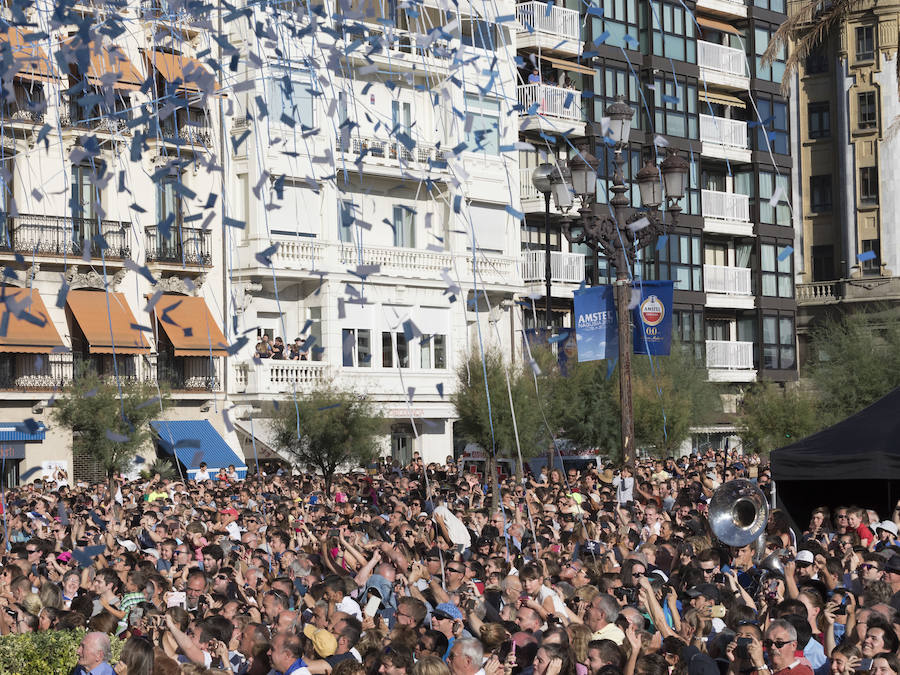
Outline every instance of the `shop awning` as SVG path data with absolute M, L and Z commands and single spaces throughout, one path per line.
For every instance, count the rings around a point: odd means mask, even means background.
M 8 424 L 0 425 L 0 442 L 29 441 L 41 441 L 45 440 L 46 427 L 41 423 L 31 429 L 24 423 Z
M 740 31 L 731 25 L 725 22 L 701 16 L 702 17 L 697 17 L 697 23 L 703 28 L 707 28 L 718 31 L 733 34 L 740 34 Z
M 142 331 L 136 327 L 137 323 L 123 293 L 83 290 L 74 290 L 67 293 L 67 304 L 88 342 L 90 353 L 110 354 L 150 354 L 150 347 Z
M 0 352 L 11 353 L 31 353 L 46 354 L 63 345 L 62 341 L 53 323 L 50 318 L 40 294 L 34 289 L 12 289 L 7 287 L 0 295 L 0 336 Z
M 90 84 L 97 86 L 103 86 L 103 77 L 109 73 L 115 74 L 118 78 L 110 85 L 115 89 L 134 91 L 140 90 L 144 79 L 136 67 L 125 55 L 119 47 L 113 46 L 95 52 L 92 46 L 87 78 Z
M 199 297 L 164 294 L 157 302 L 154 308 L 158 322 L 175 348 L 174 353 L 176 357 L 185 356 L 226 356 L 228 342 L 216 322 L 203 298 Z
M 201 88 L 198 83 L 201 78 L 211 77 L 211 73 L 199 60 L 189 57 L 154 50 L 146 53 L 147 60 L 162 76 L 165 80 L 171 84 L 177 85 L 179 90 L 194 93 L 201 93 Z M 215 90 L 219 90 L 219 85 L 214 83 Z
M 13 65 L 10 72 L 14 77 L 48 83 L 59 79 L 51 68 L 50 61 L 43 49 L 38 45 L 39 41 L 27 42 L 24 34 L 20 29 L 10 27 L 5 30 L 0 30 L 0 43 L 8 43 L 13 59 Z
M 595 74 L 595 70 L 589 67 L 573 62 L 562 59 L 559 59 L 547 56 L 541 56 L 541 60 L 549 63 L 553 66 L 557 68 L 569 71 L 593 76 Z
M 247 467 L 245 461 L 237 455 L 222 437 L 207 420 L 178 420 L 176 421 L 151 421 L 150 425 L 157 437 L 157 443 L 164 452 L 175 455 L 186 469 L 189 478 L 194 478 L 201 463 L 205 463 L 210 474 L 214 475 L 219 469 L 234 465 L 240 478 L 246 477 Z
M 741 108 L 746 108 L 746 103 L 737 97 L 717 92 L 700 92 L 700 97 L 701 101 L 707 101 L 712 104 L 719 104 Z

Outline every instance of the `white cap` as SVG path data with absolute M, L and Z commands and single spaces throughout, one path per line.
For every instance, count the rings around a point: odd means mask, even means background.
M 795 562 L 809 563 L 810 564 L 814 563 L 814 557 L 812 552 L 806 549 L 799 551 L 795 558 Z
M 894 522 L 889 520 L 886 520 L 876 524 L 875 529 L 878 530 L 884 530 L 890 532 L 895 538 L 898 534 L 898 530 L 897 526 Z

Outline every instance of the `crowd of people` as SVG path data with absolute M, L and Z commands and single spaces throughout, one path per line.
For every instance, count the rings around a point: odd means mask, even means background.
M 86 629 L 72 672 L 95 675 L 203 673 L 303 675 L 846 675 L 858 671 L 898 675 L 900 560 L 896 539 L 900 508 L 884 520 L 860 508 L 816 509 L 806 530 L 792 529 L 785 514 L 772 510 L 760 546 L 725 547 L 711 532 L 706 505 L 718 486 L 737 478 L 751 479 L 767 494 L 772 476 L 756 458 L 710 452 L 705 455 L 596 470 L 558 469 L 503 480 L 492 489 L 478 473 L 461 473 L 455 464 L 389 464 L 336 476 L 327 488 L 322 478 L 311 474 L 253 475 L 244 480 L 154 480 L 93 485 L 38 480 L 5 493 L 3 522 L 7 548 L 0 571 L 0 634 Z M 110 666 L 113 639 L 124 641 L 117 664 Z
M 286 346 L 282 337 L 276 337 L 272 341 L 267 334 L 261 333 L 255 348 L 256 357 L 260 359 L 287 360 L 308 360 L 309 354 L 309 339 L 306 343 L 299 337 L 295 338 L 294 342 Z

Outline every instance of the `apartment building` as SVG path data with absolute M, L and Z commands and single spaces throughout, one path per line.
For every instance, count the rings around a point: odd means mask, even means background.
M 779 91 L 785 55 L 768 64 L 760 58 L 785 14 L 784 0 L 699 0 L 692 9 L 677 1 L 610 0 L 586 11 L 575 2 L 550 8 L 539 2 L 520 3 L 519 62 L 542 65 L 541 86 L 520 82 L 520 103 L 527 108 L 527 94 L 537 86 L 545 88 L 541 137 L 524 128 L 522 135 L 565 160 L 574 147 L 587 146 L 599 160 L 598 201 L 606 202 L 614 171 L 613 150 L 597 136 L 607 106 L 621 96 L 634 110 L 625 174 L 629 182 L 646 161 L 662 161 L 665 147 L 676 150 L 690 162 L 689 187 L 676 223 L 660 246 L 642 252 L 633 273 L 646 279 L 672 279 L 675 283 L 675 331 L 680 342 L 692 346 L 698 358 L 705 360 L 710 380 L 721 384 L 723 408 L 719 425 L 696 430 L 694 445 L 722 445 L 735 429 L 731 417 L 740 389 L 761 377 L 783 382 L 797 378 L 793 255 L 794 232 L 789 204 L 792 170 L 788 104 Z M 616 274 L 604 257 L 562 238 L 559 209 L 552 205 L 553 307 L 571 308 L 572 289 L 582 283 L 610 283 Z M 521 240 L 526 261 L 544 261 L 543 200 L 526 179 L 539 156 L 522 152 L 520 184 L 526 219 Z M 525 283 L 535 282 L 538 294 L 544 278 L 543 265 L 522 263 Z M 560 81 L 576 90 L 575 107 L 564 108 L 556 103 L 567 99 L 554 88 Z M 580 12 L 581 41 L 575 32 L 573 12 Z M 632 190 L 633 206 L 641 205 L 636 184 Z M 555 145 L 547 139 L 556 131 Z
M 796 161 L 794 196 L 797 224 L 797 251 L 803 258 L 797 269 L 800 347 L 803 359 L 810 329 L 820 320 L 837 312 L 868 309 L 900 301 L 900 225 L 898 221 L 896 153 L 900 148 L 897 132 L 900 116 L 896 62 L 899 3 L 878 1 L 855 4 L 838 25 L 800 66 L 792 84 L 793 155 Z M 816 21 L 816 8 L 791 2 L 788 11 L 801 17 L 799 30 L 808 30 Z

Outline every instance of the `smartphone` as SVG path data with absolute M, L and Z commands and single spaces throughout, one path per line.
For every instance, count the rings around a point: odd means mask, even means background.
M 710 608 L 710 616 L 713 618 L 724 618 L 726 614 L 726 610 L 725 606 L 721 605 L 715 605 Z
M 182 591 L 174 591 L 170 593 L 167 602 L 167 608 L 172 607 L 186 607 L 186 593 Z
M 377 596 L 372 595 L 368 600 L 365 606 L 364 611 L 366 616 L 371 617 L 375 616 L 379 608 L 381 601 Z
M 860 660 L 860 664 L 856 669 L 856 671 L 870 671 L 873 663 L 873 659 L 869 658 L 864 658 Z

